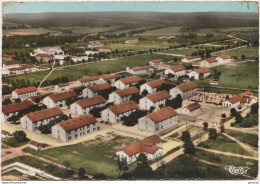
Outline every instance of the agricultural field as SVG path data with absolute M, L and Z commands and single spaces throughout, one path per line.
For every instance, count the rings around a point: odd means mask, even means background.
M 225 51 L 218 53 L 212 54 L 212 56 L 219 56 L 220 54 L 223 55 L 228 55 L 232 57 L 242 57 L 240 56 L 245 55 L 246 58 L 254 59 L 256 59 L 254 58 L 258 56 L 258 47 L 245 47 L 241 48 L 237 48 L 233 50 Z
M 3 35 L 37 35 L 44 34 L 52 31 L 50 29 L 40 28 L 29 28 L 27 29 L 3 29 Z
M 188 56 L 195 52 L 197 52 L 200 50 L 191 48 L 190 49 L 188 48 L 181 48 L 183 49 L 178 49 L 163 51 L 161 53 L 169 54 L 173 54 L 182 55 Z
M 115 158 L 116 158 L 115 152 L 124 147 L 131 144 L 137 141 L 133 138 L 115 135 L 112 139 L 105 140 L 97 138 L 93 140 L 72 145 L 53 148 L 47 150 L 39 151 L 35 151 L 29 148 L 28 147 L 25 151 L 44 157 L 58 163 L 63 163 L 68 162 L 69 166 L 73 169 L 84 168 L 87 174 L 93 175 L 97 173 L 102 173 L 106 175 L 110 179 L 114 178 L 114 179 L 118 177 L 118 171 L 116 162 Z M 136 164 L 132 164 L 129 169 L 133 169 Z
M 202 148 L 217 150 L 225 152 L 229 152 L 243 155 L 247 155 L 251 156 L 250 153 L 249 153 L 246 151 L 235 142 L 227 137 L 219 133 L 216 139 L 217 140 L 209 139 L 203 142 L 198 145 L 200 147 L 204 147 Z

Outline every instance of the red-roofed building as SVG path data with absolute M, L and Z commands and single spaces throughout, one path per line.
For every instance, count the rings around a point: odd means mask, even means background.
M 196 70 L 189 72 L 191 73 L 188 73 L 189 78 L 193 78 L 192 77 L 196 80 L 197 80 L 209 77 L 210 75 L 210 70 L 207 68 L 200 68 L 198 69 L 194 69 Z
M 2 57 L 2 61 L 5 62 L 12 62 L 13 61 L 15 56 L 13 55 L 7 55 L 3 54 Z
M 224 107 L 231 108 L 235 108 L 241 105 L 242 104 L 249 106 L 250 106 L 258 101 L 253 97 L 253 93 L 249 91 L 246 91 L 238 95 L 231 97 L 233 98 L 228 99 L 222 103 L 223 108 Z
M 66 83 L 61 83 L 54 86 L 54 90 L 57 91 L 70 90 L 70 87 L 68 82 Z
M 165 106 L 165 104 L 166 100 L 171 98 L 171 96 L 168 92 L 164 90 L 165 91 L 161 91 L 147 96 L 142 98 L 142 99 L 139 100 L 139 104 L 142 109 L 150 110 L 151 107 L 154 107 L 156 109 L 160 107 Z
M 86 87 L 88 88 L 83 89 L 82 94 L 84 98 L 88 97 L 89 98 L 99 95 L 101 95 L 102 91 L 110 89 L 111 87 L 109 83 L 105 83 L 103 84 L 99 84 Z
M 161 148 L 162 144 L 162 140 L 157 135 L 153 135 L 153 136 L 148 137 L 140 141 L 130 145 L 117 152 L 116 153 L 120 160 L 126 159 L 127 164 L 130 164 L 136 161 L 138 157 L 142 154 L 144 154 L 147 158 L 147 160 L 153 160 L 162 156 L 163 154 L 163 149 Z
M 38 70 L 36 65 L 26 65 L 28 66 L 23 66 L 15 68 L 9 68 L 7 73 L 5 74 L 16 75 L 23 74 L 25 73 L 34 72 Z
M 115 80 L 117 79 L 118 75 L 113 74 L 109 75 L 104 74 L 106 75 L 101 75 L 99 79 L 99 83 L 108 83 L 106 82 L 110 83 L 115 82 Z
M 201 105 L 200 104 L 196 102 L 197 103 L 194 103 L 190 104 L 182 109 L 182 114 L 188 114 L 197 112 L 201 110 Z
M 188 63 L 189 63 L 201 60 L 201 56 L 188 56 L 190 57 L 183 58 L 181 62 Z
M 106 46 L 102 46 L 98 48 L 98 52 L 102 52 L 101 53 L 103 52 L 104 53 L 112 52 L 113 50 L 113 48 L 111 47 Z
M 164 73 L 166 75 L 172 74 L 173 75 L 177 77 L 186 75 L 186 69 L 185 67 L 181 65 L 176 65 L 178 66 L 172 66 L 172 67 L 165 70 Z
M 34 86 L 32 86 L 30 87 L 18 89 L 15 89 L 12 93 L 12 97 L 13 99 L 17 99 L 20 98 L 20 99 L 24 98 L 28 98 L 34 96 L 38 95 L 37 94 L 37 88 Z
M 33 106 L 33 105 L 32 101 L 31 101 L 27 100 L 29 101 L 24 101 L 16 103 L 5 105 L 2 106 L 2 120 L 3 122 L 7 122 L 7 119 L 12 116 L 15 115 L 17 115 L 19 111 L 21 111 L 27 109 L 32 106 Z
M 147 131 L 154 132 L 171 127 L 172 126 L 177 124 L 177 116 L 178 114 L 170 107 L 165 107 L 154 112 L 150 113 L 143 117 L 138 120 L 138 125 L 139 129 Z
M 200 67 L 204 67 L 208 68 L 216 66 L 219 64 L 217 59 L 215 58 L 206 58 L 206 59 L 200 62 Z
M 127 72 L 133 75 L 138 75 L 154 71 L 154 67 L 152 66 L 143 66 L 139 67 L 135 67 L 130 69 L 129 67 L 126 67 L 126 72 Z
M 140 92 L 135 86 L 132 86 L 132 87 L 120 90 L 114 91 L 113 93 L 109 94 L 109 101 L 114 103 L 115 104 L 119 104 L 124 103 L 130 101 L 130 97 L 131 99 L 132 95 L 137 94 Z
M 76 118 L 67 120 L 68 121 L 63 121 L 52 127 L 52 137 L 64 141 L 68 141 L 76 139 L 83 136 L 91 133 L 98 130 L 98 128 L 96 122 L 97 122 L 93 115 L 89 114 L 81 116 L 80 116 Z
M 96 43 L 90 43 L 88 46 L 88 48 L 97 48 L 105 46 L 103 45 L 105 44 L 98 42 L 94 42 Z
M 1 133 L 1 138 L 6 139 L 10 137 L 11 137 L 11 135 L 8 131 L 2 130 Z
M 99 82 L 100 76 L 92 76 L 94 77 L 90 77 L 79 79 L 80 80 L 76 81 L 76 85 L 79 86 L 83 85 L 87 86 L 97 84 Z
M 101 117 L 102 121 L 107 122 L 114 123 L 112 124 L 121 122 L 121 118 L 125 116 L 128 116 L 133 112 L 140 107 L 133 101 L 129 101 L 129 102 L 124 103 L 112 106 L 106 109 L 101 112 Z
M 156 67 L 159 65 L 164 65 L 165 63 L 163 59 L 154 59 L 156 60 L 151 60 L 149 63 L 149 65 Z
M 219 64 L 224 64 L 232 62 L 232 60 L 230 56 L 226 55 L 222 55 L 216 58 L 217 59 Z
M 129 76 L 131 77 L 123 78 L 121 79 L 116 81 L 115 84 L 114 84 L 117 89 L 125 89 L 137 84 L 140 80 L 141 82 L 141 79 L 137 76 Z
M 54 120 L 63 114 L 59 107 L 53 107 L 55 108 L 45 109 L 27 114 L 20 119 L 21 121 L 21 127 L 24 129 L 32 131 L 39 129 L 40 126 L 42 125 L 46 125 L 52 120 Z
M 61 93 L 51 94 L 46 97 L 43 99 L 43 103 L 49 108 L 56 107 L 62 107 L 66 106 L 66 100 L 69 99 L 75 98 L 79 95 L 73 90 L 70 91 L 62 92 Z
M 16 68 L 20 67 L 20 62 L 10 62 L 6 63 L 3 63 L 2 65 L 2 69 L 5 69 Z
M 168 83 L 164 80 L 160 79 L 152 81 L 151 81 L 144 84 L 140 86 L 140 89 L 141 93 L 145 90 L 149 91 L 148 92 L 148 94 L 156 93 L 157 92 L 159 87 L 162 86 L 162 85 Z
M 30 141 L 29 144 L 29 148 L 36 150 L 39 150 L 42 146 L 43 145 L 35 141 Z
M 42 62 L 50 62 L 48 61 L 53 60 L 53 56 L 50 54 L 49 54 L 40 53 L 36 55 L 36 60 Z
M 170 93 L 172 97 L 173 98 L 177 97 L 178 94 L 180 94 L 182 98 L 182 99 L 186 99 L 197 94 L 197 85 L 191 82 L 189 83 L 187 83 L 179 85 L 175 87 L 170 90 Z
M 78 115 L 83 115 L 88 114 L 91 109 L 96 108 L 104 107 L 106 103 L 106 99 L 101 96 L 94 96 L 96 97 L 88 98 L 77 101 L 74 103 L 70 105 L 70 109 L 71 113 Z

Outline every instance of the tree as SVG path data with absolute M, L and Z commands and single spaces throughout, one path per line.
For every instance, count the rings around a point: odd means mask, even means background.
M 241 113 L 237 113 L 235 119 L 235 123 L 241 123 L 243 119 L 241 115 L 239 114 Z
M 98 173 L 94 175 L 92 179 L 97 180 L 105 180 L 108 178 L 102 173 Z
M 251 108 L 251 112 L 249 113 L 253 114 L 257 114 L 258 112 L 259 105 L 258 102 L 253 104 L 252 104 Z
M 155 107 L 153 106 L 151 106 L 149 112 L 150 113 L 152 113 L 155 109 Z
M 12 100 L 11 102 L 10 98 L 6 98 L 3 102 L 3 106 L 4 105 L 12 104 Z
M 26 133 L 23 131 L 15 131 L 13 134 L 14 138 L 19 142 L 26 142 L 28 139 Z
M 222 131 L 220 132 L 225 132 L 224 124 L 221 124 L 220 130 Z
M 208 127 L 208 123 L 206 122 L 203 123 L 204 130 L 206 130 Z
M 184 143 L 184 153 L 187 154 L 194 154 L 196 151 L 196 149 L 193 143 L 191 142 L 193 141 L 188 141 Z
M 231 108 L 230 112 L 232 116 L 236 116 L 237 113 L 235 108 Z
M 119 159 L 121 158 L 119 156 L 117 159 L 117 164 L 119 172 L 119 176 L 120 175 L 122 170 L 124 174 L 126 170 L 127 171 L 129 169 L 127 165 L 126 158 Z
M 215 128 L 210 128 L 209 131 L 209 139 L 216 139 L 217 137 L 217 132 Z
M 149 165 L 147 161 L 147 157 L 143 154 L 139 154 L 141 155 L 137 158 L 137 166 L 134 170 L 132 174 L 133 174 L 133 178 L 136 179 L 150 179 L 154 178 L 154 172 L 150 166 Z
M 188 130 L 184 131 L 182 133 L 181 139 L 183 142 L 187 142 L 191 140 L 191 138 L 190 134 Z
M 147 96 L 148 92 L 146 89 L 144 89 L 141 94 L 143 95 L 141 96 Z
M 86 172 L 84 168 L 79 168 L 78 171 L 78 175 L 80 179 L 84 179 L 85 178 L 85 174 Z
M 39 131 L 40 129 L 41 133 L 46 134 L 50 134 L 51 132 L 51 128 L 47 125 L 41 125 L 39 128 Z
M 141 96 L 139 93 L 137 93 L 133 94 L 130 98 L 130 100 L 133 100 L 134 102 L 139 103 L 139 98 L 140 100 Z
M 138 123 L 138 119 L 146 115 L 147 115 L 148 112 L 146 110 L 142 110 L 138 109 L 137 110 L 133 112 L 128 116 L 122 117 L 123 125 L 129 126 L 133 126 Z
M 241 55 L 241 59 L 243 60 L 247 57 L 244 55 L 245 54 Z
M 225 119 L 226 118 L 226 114 L 224 113 L 220 116 Z

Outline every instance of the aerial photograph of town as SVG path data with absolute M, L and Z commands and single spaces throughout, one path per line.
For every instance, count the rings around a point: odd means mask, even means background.
M 53 181 L 136 180 L 210 180 L 256 181 L 258 177 L 258 107 L 259 65 L 259 17 L 258 2 L 226 1 L 110 1 L 54 2 L 32 1 L 30 2 L 2 2 L 2 97 L 1 126 L 1 181 L 23 181 L 30 182 Z

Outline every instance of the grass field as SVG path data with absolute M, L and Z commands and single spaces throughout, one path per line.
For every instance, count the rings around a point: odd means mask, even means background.
M 225 136 L 219 133 L 216 139 L 217 140 L 210 139 L 206 140 L 206 141 L 199 144 L 200 147 L 204 147 L 205 148 L 217 150 L 225 152 L 229 152 L 244 155 L 249 155 L 251 154 L 246 151 L 235 142 Z
M 254 160 L 241 158 L 230 156 L 223 155 L 219 154 L 216 154 L 202 150 L 197 150 L 196 154 L 194 155 L 197 157 L 204 160 L 218 164 L 222 164 L 227 166 L 232 165 L 236 166 L 234 167 L 242 166 L 240 167 L 245 167 L 248 165 L 250 168 L 247 173 L 247 175 L 248 175 L 255 178 L 258 174 L 258 161 Z
M 13 137 L 11 137 L 11 138 L 3 140 L 2 141 L 3 143 L 9 146 L 14 147 L 19 147 L 28 143 L 29 142 L 29 138 L 28 141 L 23 142 L 19 142 Z
M 211 72 L 212 75 L 215 68 L 216 69 L 221 72 L 221 74 L 219 80 L 219 86 L 236 88 L 257 89 L 258 87 L 258 69 L 259 71 L 258 63 L 252 62 L 245 62 L 243 63 L 239 63 L 238 62 L 236 66 L 227 66 L 223 65 L 212 68 L 210 68 Z M 202 80 L 194 80 L 195 83 L 200 84 L 209 85 L 209 81 L 214 80 L 213 76 L 210 76 L 212 77 Z
M 70 167 L 74 169 L 83 168 L 85 169 L 87 174 L 93 175 L 97 173 L 101 173 L 105 174 L 109 178 L 117 178 L 118 174 L 118 169 L 115 158 L 115 152 L 122 143 L 123 142 L 128 145 L 136 141 L 132 138 L 128 138 L 130 137 L 125 138 L 120 136 L 116 136 L 116 137 L 109 141 L 105 142 L 97 142 L 98 140 L 93 141 L 89 141 L 82 143 L 73 145 L 58 147 L 42 151 L 36 151 L 30 150 L 31 154 L 36 154 L 47 158 L 52 157 L 52 160 L 62 164 L 63 163 L 68 162 Z M 131 164 L 129 169 L 134 168 L 135 164 Z
M 38 159 L 28 156 L 21 156 L 8 160 L 4 162 L 2 162 L 1 166 L 3 167 L 10 164 L 15 162 L 19 162 L 41 170 L 46 172 L 54 176 L 60 177 L 62 178 L 66 178 L 66 170 L 63 168 L 61 168 L 52 164 L 47 163 Z
M 164 175 L 160 178 L 163 179 L 186 179 L 184 180 L 191 179 L 228 179 L 243 178 L 243 176 L 238 176 L 232 175 L 227 171 L 220 167 L 206 164 L 197 160 L 196 160 L 189 156 L 183 154 L 163 166 L 163 168 L 159 168 L 155 171 Z
M 64 68 L 59 68 L 54 71 L 47 79 L 48 80 L 52 80 L 58 77 L 65 76 L 69 77 L 69 81 L 77 80 L 87 74 L 88 76 L 92 76 L 97 75 L 100 70 L 102 73 L 106 73 L 108 71 L 112 73 L 115 72 L 122 71 L 126 69 L 125 67 L 127 66 L 132 67 L 137 66 L 141 66 L 145 65 L 151 60 L 160 58 L 165 60 L 166 61 L 172 60 L 172 56 L 159 55 L 153 54 L 148 54 L 146 55 L 142 55 L 131 57 L 123 58 L 116 60 L 110 61 L 106 61 L 95 63 L 85 64 L 72 66 Z M 50 71 L 42 71 L 40 72 L 34 73 L 30 73 L 22 75 L 8 77 L 10 81 L 13 80 L 19 79 L 23 79 L 27 80 L 28 78 L 31 82 L 35 81 L 36 83 L 41 81 L 49 72 Z
M 172 50 L 162 51 L 162 53 L 173 54 L 188 55 L 190 55 L 195 52 L 200 51 L 197 49 L 189 48 L 191 49 L 176 49 Z
M 245 55 L 247 59 L 248 58 L 256 59 L 254 58 L 258 56 L 258 47 L 243 47 L 245 48 L 240 48 L 228 51 L 225 51 L 220 53 L 212 54 L 212 56 L 227 55 L 229 55 L 233 57 L 242 57 L 240 56 Z
M 258 147 L 258 137 L 257 135 L 249 134 L 244 133 L 232 130 L 225 130 L 225 134 L 226 133 L 231 136 L 236 138 L 240 141 L 254 147 Z

